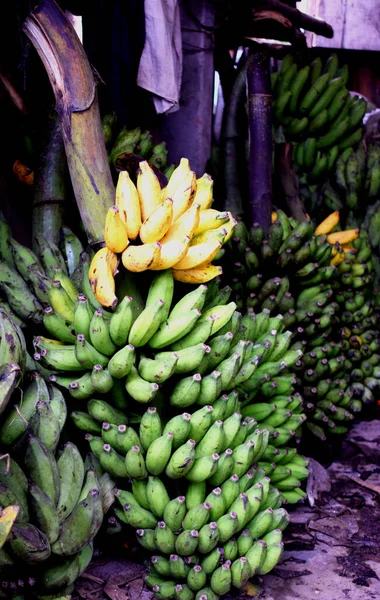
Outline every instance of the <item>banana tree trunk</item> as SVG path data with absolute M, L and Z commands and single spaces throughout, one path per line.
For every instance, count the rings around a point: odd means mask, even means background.
M 54 0 L 42 0 L 40 4 L 33 10 L 23 24 L 23 29 L 40 56 L 46 70 L 55 95 L 57 112 L 60 120 L 69 170 L 76 199 L 88 240 L 91 245 L 102 243 L 105 218 L 108 208 L 114 204 L 115 190 L 109 165 L 102 131 L 95 78 L 82 45 L 73 27 Z
M 66 187 L 67 165 L 60 123 L 56 111 L 48 116 L 46 122 L 46 128 L 43 138 L 42 146 L 36 171 L 33 202 L 32 223 L 32 244 L 34 251 L 38 250 L 37 240 L 39 235 L 42 235 L 51 242 L 58 244 L 60 231 L 64 218 L 64 206 L 67 192 Z

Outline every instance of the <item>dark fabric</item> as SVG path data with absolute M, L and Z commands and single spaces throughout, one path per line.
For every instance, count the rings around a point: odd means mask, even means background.
M 83 42 L 88 58 L 106 84 L 99 86 L 99 93 L 101 112 L 103 113 L 115 110 L 121 123 L 129 127 L 134 127 L 138 124 L 142 100 L 141 92 L 136 85 L 138 67 L 145 40 L 144 11 L 144 4 L 142 0 L 98 0 L 92 3 L 92 10 L 84 14 L 83 21 L 84 38 Z

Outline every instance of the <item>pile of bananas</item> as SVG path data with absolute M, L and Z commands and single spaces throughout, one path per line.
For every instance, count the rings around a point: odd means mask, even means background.
M 125 153 L 132 153 L 144 158 L 151 164 L 162 171 L 168 180 L 175 168 L 175 164 L 167 165 L 167 153 L 165 141 L 153 146 L 153 135 L 148 131 L 141 132 L 139 127 L 129 130 L 124 127 L 120 129 L 115 139 L 115 130 L 117 119 L 116 114 L 105 114 L 102 118 L 102 126 L 105 142 L 109 155 L 110 162 L 115 165 L 119 156 Z
M 0 213 L 0 306 L 10 314 L 15 322 L 24 327 L 28 324 L 40 325 L 46 316 L 53 317 L 53 311 L 43 311 L 50 306 L 58 306 L 63 319 L 69 318 L 72 313 L 69 308 L 74 302 L 78 293 L 71 279 L 75 270 L 80 264 L 80 258 L 83 248 L 79 238 L 67 227 L 62 227 L 62 252 L 59 247 L 39 235 L 38 241 L 39 253 L 38 257 L 27 247 L 21 244 L 13 238 L 8 224 Z M 61 318 L 55 314 L 54 318 Z
M 4 310 L 0 310 L 0 348 L 3 364 L 0 368 L 0 394 L 3 417 L 0 429 L 0 444 L 2 448 L 0 463 L 0 505 L 4 507 L 13 505 L 18 507 L 18 515 L 5 543 L 0 550 L 0 571 L 3 587 L 9 589 L 12 595 L 31 593 L 42 598 L 53 593 L 59 595 L 71 593 L 74 581 L 86 568 L 92 557 L 93 549 L 92 542 L 103 521 L 103 512 L 109 509 L 111 492 L 114 484 L 108 475 L 98 478 L 88 457 L 85 464 L 77 447 L 69 441 L 58 449 L 67 414 L 66 402 L 59 388 L 51 384 L 46 384 L 42 376 L 35 372 L 24 380 L 24 387 L 20 387 L 21 366 L 25 358 L 25 341 L 18 327 Z
M 45 374 L 50 373 L 50 380 L 68 391 L 73 398 L 80 400 L 92 399 L 87 403 L 87 411 L 73 411 L 72 417 L 76 425 L 88 433 L 101 433 L 100 423 L 109 422 L 113 425 L 127 425 L 125 411 L 132 412 L 138 419 L 141 405 L 153 401 L 156 407 L 164 409 L 164 399 L 168 397 L 170 406 L 165 407 L 166 411 L 191 410 L 191 406 L 214 406 L 219 408 L 216 414 L 219 421 L 230 417 L 244 405 L 244 414 L 239 413 L 234 417 L 236 432 L 244 421 L 244 417 L 265 428 L 273 446 L 265 455 L 287 461 L 287 453 L 275 450 L 288 442 L 303 422 L 302 400 L 299 396 L 291 397 L 295 381 L 291 371 L 303 352 L 291 349 L 289 332 L 283 332 L 282 316 L 270 319 L 268 310 L 258 315 L 248 314 L 243 317 L 235 310 L 236 304 L 228 301 L 231 290 L 227 287 L 217 296 L 214 288 L 202 284 L 179 300 L 170 311 L 174 288 L 174 281 L 170 269 L 154 275 L 145 304 L 138 306 L 131 296 L 126 296 L 109 319 L 105 317 L 106 311 L 92 307 L 85 297 L 80 294 L 74 309 L 71 344 L 67 339 L 67 331 L 56 327 L 49 332 L 60 340 L 38 336 L 34 338 L 35 353 L 34 360 L 41 362 Z M 251 406 L 251 401 L 262 388 L 271 399 L 270 407 Z M 95 394 L 109 394 L 116 409 L 104 400 L 93 399 Z M 268 464 L 259 465 L 270 470 L 274 468 L 271 459 Z M 226 403 L 225 392 L 231 392 L 230 405 Z M 268 374 L 274 377 L 281 372 L 281 377 L 272 381 Z M 244 399 L 244 403 L 239 403 L 239 391 Z M 248 386 L 254 375 L 254 387 Z
M 301 480 L 307 477 L 307 461 L 291 449 L 283 448 L 305 419 L 302 413 L 302 400 L 298 394 L 293 395 L 295 380 L 291 373 L 292 367 L 302 354 L 301 350 L 291 350 L 289 333 L 282 333 L 282 318 L 269 319 L 269 311 L 241 316 L 233 302 L 228 303 L 229 288 L 216 296 L 214 288 L 201 285 L 181 298 L 171 309 L 174 282 L 170 269 L 154 275 L 145 305 L 135 320 L 129 315 L 132 299 L 126 296 L 108 322 L 90 324 L 86 345 L 104 359 L 78 379 L 53 375 L 52 380 L 69 391 L 76 398 L 87 401 L 87 410 L 75 410 L 71 414 L 74 424 L 85 433 L 91 449 L 105 471 L 121 483 L 114 495 L 122 507 L 115 509 L 116 519 L 137 529 L 137 540 L 154 555 L 147 582 L 160 597 L 191 597 L 196 594 L 225 594 L 231 586 L 240 587 L 255 573 L 266 573 L 277 563 L 282 550 L 281 531 L 289 519 L 281 506 L 282 501 L 298 502 L 306 495 L 300 490 Z M 34 343 L 47 367 L 60 363 L 59 354 L 68 347 L 38 337 Z M 265 388 L 271 404 L 251 402 Z M 272 380 L 267 374 L 277 375 L 280 371 L 282 376 Z M 100 400 L 93 395 L 109 394 Z M 81 343 L 86 339 L 84 334 L 79 334 Z M 100 318 L 99 310 L 92 317 Z M 253 387 L 248 385 L 254 375 Z
M 140 162 L 136 188 L 126 171 L 120 172 L 116 190 L 116 204 L 107 212 L 104 234 L 105 246 L 96 253 L 91 262 L 89 276 L 93 292 L 100 303 L 104 306 L 115 306 L 117 302 L 114 277 L 117 270 L 119 260 L 117 255 L 121 254 L 122 263 L 127 270 L 134 272 L 142 272 L 148 270 L 164 270 L 172 268 L 175 279 L 186 283 L 205 283 L 222 272 L 221 266 L 212 265 L 212 260 L 220 254 L 223 244 L 231 237 L 236 221 L 229 212 L 220 212 L 210 208 L 212 201 L 212 179 L 206 174 L 197 180 L 194 172 L 190 170 L 189 160 L 182 158 L 178 167 L 173 172 L 166 187 L 162 190 L 158 179 L 148 163 L 144 161 Z M 138 236 L 141 244 L 130 244 L 130 240 L 137 240 Z
M 348 219 L 350 223 L 356 218 L 358 223 L 360 223 L 368 205 L 373 203 L 379 196 L 380 186 L 380 147 L 374 144 L 370 144 L 366 150 L 361 144 L 355 152 L 352 148 L 349 148 L 342 153 L 337 162 L 335 171 L 331 174 L 330 181 L 323 191 L 323 203 L 329 208 L 335 210 L 345 209 L 348 213 Z
M 362 121 L 367 108 L 365 100 L 357 97 L 351 97 L 346 85 L 348 80 L 347 64 L 339 70 L 337 54 L 332 54 L 323 66 L 319 56 L 310 64 L 299 68 L 292 55 L 285 56 L 281 64 L 280 70 L 272 75 L 273 99 L 274 99 L 273 112 L 275 124 L 282 126 L 286 140 L 293 142 L 293 160 L 301 172 L 306 171 L 309 184 L 318 182 L 331 171 L 342 152 L 357 145 L 362 139 Z
M 304 419 L 302 398 L 294 392 L 295 379 L 291 371 L 303 352 L 290 346 L 290 333 L 285 331 L 281 317 L 270 318 L 269 311 L 242 316 L 229 299 L 232 290 L 228 286 L 216 293 L 215 285 L 201 285 L 181 298 L 171 307 L 175 290 L 173 271 L 169 269 L 154 274 L 145 302 L 137 294 L 125 295 L 112 313 L 101 307 L 90 287 L 88 276 L 88 256 L 83 251 L 72 266 L 71 296 L 48 296 L 52 305 L 43 310 L 44 335 L 34 336 L 34 357 L 26 353 L 26 368 L 33 372 L 38 370 L 50 381 L 49 386 L 66 394 L 71 403 L 82 402 L 71 413 L 72 422 L 85 433 L 92 452 L 91 466 L 105 471 L 108 492 L 115 477 L 124 489 L 132 482 L 132 488 L 114 492 L 122 506 L 109 521 L 117 524 L 126 523 L 136 528 L 139 541 L 155 553 L 153 563 L 182 564 L 185 570 L 163 575 L 163 567 L 154 567 L 146 582 L 159 594 L 194 594 L 209 587 L 217 595 L 232 586 L 241 587 L 252 574 L 268 572 L 279 559 L 282 549 L 281 532 L 289 519 L 280 504 L 300 502 L 306 494 L 299 487 L 307 475 L 307 461 L 286 445 L 296 434 Z M 0 444 L 10 446 L 35 423 L 42 423 L 34 403 L 23 402 L 17 410 L 16 421 L 13 408 L 0 429 Z M 64 573 L 68 583 L 81 571 L 66 561 L 65 568 L 59 568 L 54 582 Z M 171 530 L 170 512 L 177 514 L 178 495 L 180 510 L 175 531 Z M 164 540 L 165 535 L 175 541 L 166 561 Z M 141 492 L 153 488 L 149 506 Z M 56 422 L 50 418 L 49 426 L 41 425 L 48 435 Z M 172 509 L 163 514 L 168 495 Z M 32 379 L 43 382 L 42 374 L 34 373 Z M 255 374 L 254 389 L 248 383 Z M 213 542 L 206 543 L 208 530 Z M 157 506 L 164 490 L 162 507 Z M 13 434 L 14 422 L 20 428 Z M 152 493 L 158 502 L 152 506 Z M 225 571 L 223 587 L 219 581 Z M 186 554 L 189 542 L 192 550 Z
M 326 439 L 326 433 L 345 433 L 346 425 L 362 407 L 362 401 L 371 402 L 376 388 L 377 335 L 377 320 L 373 305 L 373 266 L 371 250 L 363 230 L 358 238 L 358 230 L 336 231 L 339 224 L 339 213 L 335 212 L 315 229 L 311 222 L 297 223 L 278 209 L 267 237 L 256 223 L 249 233 L 242 222 L 237 225 L 227 253 L 231 265 L 224 264 L 224 272 L 232 287 L 239 310 L 268 310 L 272 318 L 283 314 L 283 323 L 292 333 L 293 348 L 302 350 L 304 354 L 294 365 L 297 381 L 295 389 L 300 389 L 305 399 L 306 427 L 322 439 Z M 364 344 L 363 352 L 351 354 L 347 339 L 349 323 L 355 322 L 352 344 Z M 358 372 L 352 372 L 351 355 L 361 364 Z M 364 379 L 369 376 L 369 389 L 362 383 L 355 385 L 355 377 Z M 368 334 L 371 348 L 360 337 L 358 330 Z M 371 353 L 372 365 L 361 365 Z M 349 309 L 344 305 L 349 300 Z M 359 335 L 359 341 L 354 338 Z
M 378 278 L 380 278 L 380 208 L 380 199 L 373 204 L 367 208 L 366 215 L 363 224 L 364 227 L 368 233 L 368 240 L 372 249 L 373 254 L 372 258 L 373 258 L 375 270 Z
M 360 412 L 365 404 L 372 404 L 380 388 L 379 369 L 379 316 L 376 301 L 373 260 L 372 251 L 366 230 L 361 229 L 359 235 L 345 251 L 345 259 L 338 265 L 338 283 L 335 287 L 335 299 L 341 309 L 339 319 L 341 327 L 339 335 L 345 356 L 344 365 L 335 376 L 342 377 L 345 371 L 346 388 L 341 384 L 344 394 L 335 395 L 335 404 L 347 409 L 354 414 Z M 343 427 L 338 433 L 346 433 Z M 325 382 L 325 389 L 329 382 Z

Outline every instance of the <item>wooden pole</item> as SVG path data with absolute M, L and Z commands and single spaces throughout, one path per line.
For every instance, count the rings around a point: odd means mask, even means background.
M 237 72 L 233 86 L 227 103 L 225 113 L 223 137 L 225 166 L 224 170 L 225 180 L 225 203 L 224 208 L 238 217 L 243 217 L 244 212 L 240 181 L 239 180 L 239 135 L 237 123 L 239 108 L 245 95 L 248 61 L 250 60 L 243 57 L 242 62 Z
M 272 101 L 268 51 L 264 48 L 255 47 L 251 48 L 247 74 L 248 115 L 249 121 L 249 184 L 248 227 L 257 221 L 267 233 L 271 223 L 272 201 Z

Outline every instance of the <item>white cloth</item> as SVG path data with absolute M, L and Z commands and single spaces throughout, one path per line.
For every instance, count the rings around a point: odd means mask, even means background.
M 145 44 L 140 61 L 137 79 L 137 85 L 151 92 L 157 113 L 166 113 L 173 112 L 179 109 L 179 100 L 182 71 L 182 45 L 179 0 L 145 0 L 144 4 L 145 10 Z

